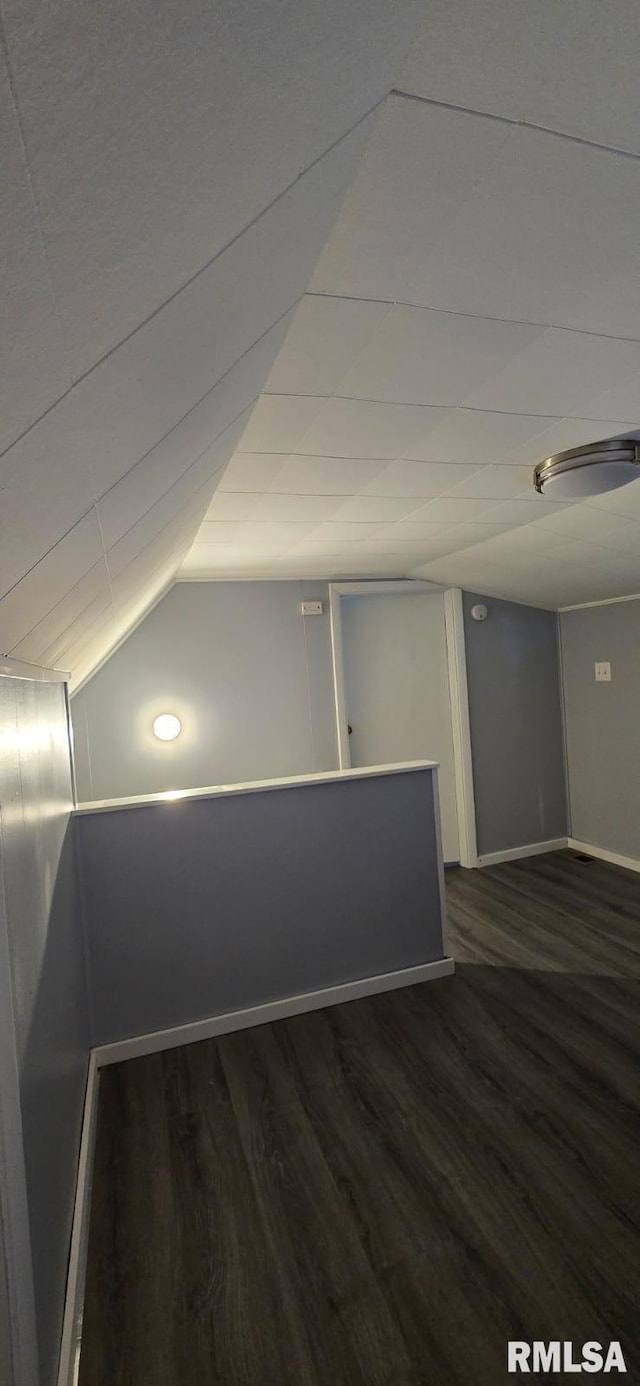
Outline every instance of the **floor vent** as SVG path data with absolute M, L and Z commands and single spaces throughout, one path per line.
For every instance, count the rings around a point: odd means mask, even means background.
M 573 859 L 579 862 L 587 864 L 588 863 L 592 863 L 596 860 L 594 857 L 582 852 L 573 852 Z

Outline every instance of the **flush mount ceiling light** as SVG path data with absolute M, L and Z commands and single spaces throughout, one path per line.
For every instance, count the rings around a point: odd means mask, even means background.
M 155 736 L 162 741 L 166 742 L 175 740 L 179 735 L 181 731 L 181 723 L 179 718 L 173 714 L 165 713 L 156 717 L 153 723 L 153 731 Z
M 613 439 L 587 445 L 558 453 L 545 459 L 534 468 L 534 487 L 540 494 L 560 500 L 582 499 L 617 489 L 640 476 L 640 442 L 635 439 Z

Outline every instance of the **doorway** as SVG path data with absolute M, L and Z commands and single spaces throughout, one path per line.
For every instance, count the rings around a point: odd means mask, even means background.
M 330 584 L 335 696 L 341 768 L 424 759 L 438 761 L 443 856 L 446 863 L 476 864 L 475 832 L 462 621 L 461 594 L 417 581 Z

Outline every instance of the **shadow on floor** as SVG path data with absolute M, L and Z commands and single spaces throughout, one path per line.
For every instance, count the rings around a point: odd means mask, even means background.
M 640 980 L 597 975 L 598 959 L 585 957 L 585 971 L 569 970 L 576 939 L 565 950 L 567 970 L 462 961 L 454 976 L 112 1067 L 103 1076 L 80 1386 L 172 1386 L 178 1381 L 198 1386 L 498 1386 L 505 1381 L 507 1340 L 571 1340 L 578 1354 L 585 1341 L 622 1342 L 630 1380 L 638 1380 L 637 1273 L 638 1028 Z M 452 911 L 461 953 L 473 946 L 463 914 L 470 906 L 458 901 Z M 494 949 L 502 923 L 488 919 L 481 947 Z M 510 947 L 524 947 L 516 917 Z M 608 970 L 621 965 L 609 945 Z

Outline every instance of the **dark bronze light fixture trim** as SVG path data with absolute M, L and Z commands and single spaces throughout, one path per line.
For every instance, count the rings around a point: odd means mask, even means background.
M 534 468 L 534 487 L 540 494 L 560 499 L 579 499 L 607 492 L 640 477 L 640 439 L 611 439 L 560 452 L 545 459 Z

